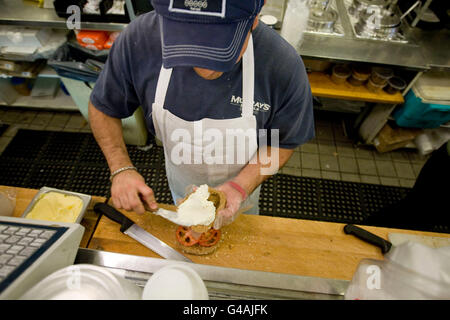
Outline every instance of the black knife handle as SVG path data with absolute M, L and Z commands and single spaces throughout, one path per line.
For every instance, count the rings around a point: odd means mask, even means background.
M 123 232 L 127 230 L 130 226 L 134 224 L 135 223 L 120 212 L 111 206 L 105 203 L 96 203 L 94 206 L 94 211 L 100 214 L 102 214 L 106 216 L 110 219 L 120 224 L 121 226 L 120 231 Z
M 354 225 L 350 224 L 349 224 L 344 227 L 344 232 L 347 234 L 351 234 L 362 240 L 379 247 L 384 255 L 386 253 L 392 248 L 392 243 L 380 237 L 372 233 Z

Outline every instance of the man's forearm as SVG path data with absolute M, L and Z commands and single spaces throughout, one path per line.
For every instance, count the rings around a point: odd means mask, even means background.
M 95 138 L 101 149 L 107 161 L 111 172 L 123 167 L 132 165 L 131 161 L 129 157 L 123 137 L 121 119 L 113 118 L 96 109 L 94 105 L 89 101 L 89 115 L 90 125 Z
M 248 195 L 252 193 L 258 186 L 272 175 L 262 174 L 263 169 L 271 166 L 276 165 L 278 170 L 284 166 L 284 165 L 289 159 L 294 151 L 293 149 L 275 148 L 268 147 L 267 152 L 270 162 L 268 163 L 260 157 L 260 149 L 258 149 L 256 157 L 256 162 L 252 164 L 252 161 L 244 167 L 236 177 L 231 179 L 240 185 L 247 193 Z M 278 157 L 274 156 L 278 152 Z

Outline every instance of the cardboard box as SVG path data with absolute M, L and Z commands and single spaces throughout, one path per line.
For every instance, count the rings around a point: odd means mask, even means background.
M 417 135 L 423 131 L 419 129 L 402 128 L 398 127 L 392 127 L 387 123 L 382 129 L 374 140 L 374 144 L 377 150 L 382 153 L 395 150 L 404 147 L 415 139 Z

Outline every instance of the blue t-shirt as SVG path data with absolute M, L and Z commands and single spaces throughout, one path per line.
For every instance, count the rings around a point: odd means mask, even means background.
M 304 65 L 296 50 L 274 31 L 261 22 L 253 32 L 255 73 L 254 111 L 258 129 L 279 129 L 279 147 L 293 149 L 314 137 L 313 105 L 310 87 Z M 162 62 L 161 53 L 160 26 L 155 11 L 140 16 L 128 25 L 116 40 L 110 51 L 106 64 L 97 81 L 90 98 L 93 105 L 107 115 L 117 118 L 125 118 L 131 116 L 138 107 L 142 106 L 146 118 L 147 126 L 151 133 L 155 134 L 151 115 L 158 78 Z M 221 75 L 218 79 L 212 80 L 203 79 L 190 67 L 177 67 L 173 70 L 165 101 L 165 108 L 178 117 L 188 121 L 196 121 L 204 118 L 227 119 L 240 117 L 242 98 L 242 67 L 239 61 L 232 70 Z

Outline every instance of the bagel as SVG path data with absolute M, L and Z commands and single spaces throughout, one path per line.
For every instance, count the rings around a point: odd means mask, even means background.
M 212 229 L 212 227 L 219 211 L 225 208 L 226 204 L 226 197 L 224 193 L 220 191 L 210 187 L 208 187 L 209 196 L 207 200 L 213 202 L 215 208 L 215 212 L 216 216 L 213 222 L 208 225 L 196 225 L 192 226 L 188 229 L 183 227 L 179 227 L 176 232 L 184 232 L 184 236 L 188 238 L 191 237 L 192 241 L 196 241 L 196 243 L 192 245 L 183 245 L 180 239 L 178 234 L 176 234 L 176 240 L 177 248 L 186 253 L 196 255 L 205 255 L 213 253 L 217 248 L 222 241 L 221 234 L 220 230 L 216 230 Z M 210 245 L 208 244 L 204 245 L 200 245 L 201 239 L 206 238 L 213 233 L 214 236 L 214 243 Z M 194 240 L 189 234 L 190 230 L 194 231 L 202 234 L 201 238 Z M 181 200 L 178 206 L 189 198 L 189 197 L 193 192 L 191 193 Z
M 216 209 L 215 213 L 217 218 L 217 213 L 221 210 L 225 208 L 226 204 L 226 197 L 224 193 L 223 192 L 213 188 L 209 187 L 208 186 L 208 191 L 210 194 L 208 198 L 208 201 L 214 202 L 213 203 Z M 204 233 L 208 231 L 213 225 L 216 218 L 208 225 L 197 225 L 191 226 L 192 230 L 198 233 Z M 189 198 L 189 196 L 195 191 L 193 191 L 182 199 L 178 205 L 178 206 Z

